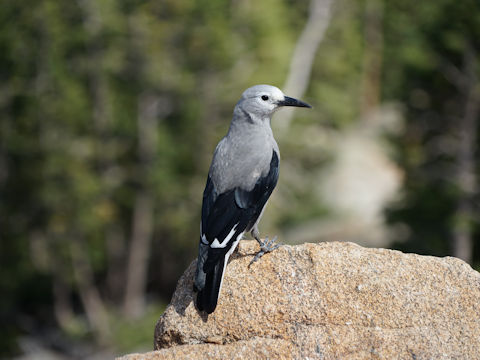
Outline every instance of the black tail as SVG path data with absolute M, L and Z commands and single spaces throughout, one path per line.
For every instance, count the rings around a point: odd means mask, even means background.
M 198 310 L 206 312 L 210 314 L 216 309 L 224 269 L 225 257 L 223 256 L 219 259 L 218 263 L 213 266 L 211 270 L 206 273 L 205 285 L 202 290 L 199 291 L 197 295 L 197 306 Z

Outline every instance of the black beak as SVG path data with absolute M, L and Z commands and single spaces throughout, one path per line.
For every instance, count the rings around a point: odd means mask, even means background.
M 279 101 L 278 104 L 280 106 L 287 106 L 302 107 L 311 108 L 313 107 L 306 103 L 291 97 L 285 96 L 283 101 Z

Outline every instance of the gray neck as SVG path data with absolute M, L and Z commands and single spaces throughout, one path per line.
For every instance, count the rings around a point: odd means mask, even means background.
M 263 134 L 273 138 L 273 135 L 270 124 L 271 118 L 270 116 L 259 116 L 248 112 L 240 107 L 242 106 L 237 105 L 234 110 L 233 116 L 227 136 L 237 135 L 246 135 L 251 132 L 259 132 Z
M 279 156 L 279 150 L 270 127 L 270 117 L 266 118 L 257 117 L 236 106 L 234 113 L 233 118 L 227 135 L 221 140 L 216 149 L 210 170 L 210 176 L 218 192 L 221 193 L 233 188 L 238 187 L 247 190 L 251 190 L 257 181 L 259 176 L 264 176 L 268 173 L 273 151 Z

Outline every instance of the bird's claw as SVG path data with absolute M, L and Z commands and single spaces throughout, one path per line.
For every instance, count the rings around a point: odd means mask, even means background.
M 281 246 L 281 244 L 276 244 L 275 241 L 277 240 L 277 236 L 273 237 L 270 241 L 267 235 L 264 242 L 259 241 L 259 239 L 257 239 L 260 245 L 260 250 L 255 256 L 252 260 L 249 265 L 249 267 L 255 262 L 258 260 L 265 254 L 273 251 Z

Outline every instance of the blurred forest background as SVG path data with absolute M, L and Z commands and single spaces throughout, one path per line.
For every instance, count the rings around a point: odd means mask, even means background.
M 480 100 L 480 6 L 477 0 L 414 1 L 410 0 L 261 0 L 75 0 L 6 0 L 0 8 L 0 357 L 22 359 L 93 359 L 152 348 L 154 324 L 168 302 L 181 273 L 196 256 L 202 194 L 213 149 L 228 128 L 233 108 L 245 88 L 261 82 L 278 86 L 288 95 L 301 98 L 315 107 L 310 111 L 276 113 L 272 125 L 282 152 L 281 178 L 262 221 L 262 235 L 278 235 L 282 243 L 341 240 L 423 254 L 458 256 L 480 269 L 478 147 Z

